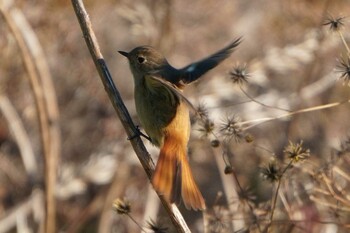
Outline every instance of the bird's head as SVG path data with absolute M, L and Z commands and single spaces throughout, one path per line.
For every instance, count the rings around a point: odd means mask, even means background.
M 168 65 L 168 63 L 164 56 L 151 46 L 141 46 L 135 48 L 129 52 L 119 51 L 118 50 L 119 53 L 127 58 L 129 62 L 131 70 L 134 76 L 134 77 L 138 77 L 146 75 L 151 73 L 155 73 L 163 68 L 164 68 L 164 66 Z

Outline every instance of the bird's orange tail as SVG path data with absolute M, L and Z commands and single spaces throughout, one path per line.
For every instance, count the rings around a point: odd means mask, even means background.
M 194 180 L 187 158 L 186 147 L 172 138 L 165 137 L 164 145 L 162 146 L 154 175 L 152 181 L 153 185 L 157 192 L 162 194 L 171 202 L 178 201 L 181 192 L 182 199 L 187 209 L 201 210 L 205 209 L 205 203 L 201 193 L 198 188 Z

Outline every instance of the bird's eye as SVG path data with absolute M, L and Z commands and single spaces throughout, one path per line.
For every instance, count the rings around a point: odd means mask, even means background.
M 146 59 L 145 58 L 140 56 L 141 57 L 137 57 L 138 64 L 139 63 L 141 64 L 144 63 Z

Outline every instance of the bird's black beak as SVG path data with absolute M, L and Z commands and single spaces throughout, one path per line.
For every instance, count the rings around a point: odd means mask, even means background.
M 118 51 L 120 54 L 128 58 L 129 53 L 127 52 L 122 51 Z

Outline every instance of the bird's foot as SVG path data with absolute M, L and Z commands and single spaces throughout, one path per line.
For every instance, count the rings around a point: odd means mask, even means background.
M 136 127 L 136 133 L 132 136 L 127 138 L 127 140 L 131 140 L 137 137 L 140 137 L 141 136 L 145 138 L 151 142 L 152 142 L 151 138 L 147 135 L 142 132 L 141 131 L 138 125 Z

